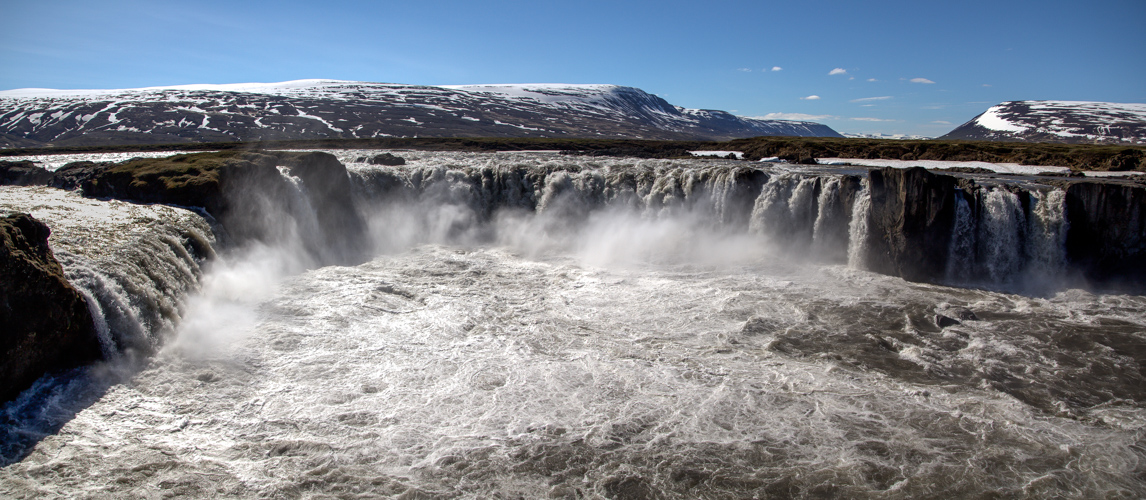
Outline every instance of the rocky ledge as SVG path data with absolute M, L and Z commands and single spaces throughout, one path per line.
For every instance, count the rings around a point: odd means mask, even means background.
M 83 296 L 65 279 L 63 269 L 48 246 L 49 227 L 27 214 L 15 214 L 0 218 L 0 325 L 4 325 L 0 332 L 0 401 L 10 401 L 44 374 L 69 369 L 99 360 L 102 356 L 101 347 L 91 314 Z
M 950 259 L 958 199 L 970 200 L 971 217 L 979 218 L 986 209 L 981 201 L 974 202 L 983 192 L 972 178 L 933 173 L 919 167 L 907 169 L 885 168 L 871 171 L 871 214 L 866 267 L 874 271 L 920 282 L 942 282 Z M 1135 182 L 1109 179 L 1100 181 L 1061 178 L 1037 180 L 1065 191 L 1065 270 L 1091 285 L 1140 292 L 1146 288 L 1146 186 Z M 1007 180 L 1001 187 L 1017 195 L 1021 210 L 1028 221 L 1034 208 L 1031 191 L 1022 183 L 1034 181 Z

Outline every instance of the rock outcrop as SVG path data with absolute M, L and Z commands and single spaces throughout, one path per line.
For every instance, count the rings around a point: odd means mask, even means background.
M 22 186 L 31 185 L 44 185 L 52 178 L 53 174 L 45 169 L 35 166 L 34 162 L 25 160 L 23 161 L 0 161 L 0 185 L 18 185 Z
M 1105 182 L 1073 182 L 1066 187 L 1067 218 L 1071 227 L 1066 240 L 1067 254 L 1072 264 L 1091 280 L 1115 284 L 1146 284 L 1146 186 Z
M 61 267 L 48 246 L 49 228 L 29 215 L 16 214 L 0 218 L 0 323 L 3 327 L 0 331 L 0 401 L 10 401 L 44 374 L 76 367 L 102 359 L 101 345 L 90 312 L 83 296 L 67 282 Z
M 944 278 L 955 213 L 954 202 L 958 181 L 954 177 L 934 174 L 920 167 L 905 170 L 886 168 L 870 171 L 871 207 L 867 248 L 867 264 L 871 270 L 915 281 L 935 281 Z
M 373 165 L 396 166 L 405 165 L 406 162 L 404 158 L 388 153 L 383 153 L 370 157 L 360 157 L 355 160 L 356 163 L 367 163 Z
M 1065 191 L 1064 239 L 1063 262 L 1029 262 L 1038 259 L 1045 237 L 1038 234 L 1037 197 L 1049 197 L 1050 186 L 1019 183 L 1007 183 L 989 189 L 968 179 L 933 173 L 917 167 L 904 170 L 885 168 L 870 172 L 871 206 L 865 266 L 870 270 L 922 282 L 942 282 L 949 279 L 952 260 L 966 259 L 962 264 L 973 267 L 965 278 L 995 281 L 1005 272 L 1015 279 L 1014 272 L 1033 265 L 1044 266 L 1033 272 L 1048 273 L 1066 272 L 1084 279 L 1091 285 L 1110 286 L 1139 290 L 1146 288 L 1146 186 L 1127 181 L 1054 180 L 1053 184 Z M 951 254 L 956 230 L 956 203 L 959 198 L 969 201 L 966 217 L 967 254 L 960 257 Z M 1000 242 L 990 240 L 992 227 L 1004 223 L 1013 224 L 1013 239 L 1000 246 Z M 1006 207 L 995 206 L 1004 213 L 988 214 L 989 192 L 998 200 L 1008 196 L 1012 201 L 1013 219 L 1007 219 Z M 1058 276 L 1035 276 L 1052 280 Z
M 106 168 L 94 168 L 80 183 L 85 196 L 120 199 L 146 203 L 160 203 L 190 207 L 201 207 L 215 218 L 236 242 L 255 240 L 269 242 L 284 241 L 302 231 L 301 242 L 318 262 L 329 264 L 357 263 L 366 255 L 365 222 L 354 206 L 350 194 L 352 190 L 346 169 L 332 154 L 317 152 L 229 152 L 174 155 L 167 158 L 135 159 Z

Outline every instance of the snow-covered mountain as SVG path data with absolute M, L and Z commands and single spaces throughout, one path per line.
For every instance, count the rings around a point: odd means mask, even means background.
M 1146 144 L 1146 104 L 1072 101 L 1010 101 L 993 106 L 983 113 L 938 139 L 966 140 L 992 140 L 1038 142 L 1132 144 Z
M 116 143 L 160 143 L 294 139 L 402 137 L 564 137 L 720 140 L 768 135 L 840 137 L 826 125 L 809 122 L 741 118 L 723 111 L 685 109 L 636 88 L 611 85 L 520 84 L 508 85 L 426 86 L 330 80 L 300 80 L 291 82 L 214 85 L 192 85 L 112 90 L 73 90 L 27 89 L 0 91 L 0 146 L 82 145 Z

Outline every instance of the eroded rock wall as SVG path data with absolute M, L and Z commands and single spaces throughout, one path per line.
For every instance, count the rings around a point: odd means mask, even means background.
M 45 373 L 74 368 L 102 358 L 101 347 L 91 314 L 83 297 L 64 277 L 64 272 L 48 245 L 49 227 L 27 214 L 15 214 L 0 218 L 0 335 L 0 401 L 11 400 Z

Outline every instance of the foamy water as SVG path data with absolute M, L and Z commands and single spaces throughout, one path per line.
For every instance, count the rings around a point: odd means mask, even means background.
M 120 383 L 92 384 L 99 393 L 19 461 L 0 469 L 0 493 L 17 497 L 91 496 L 504 498 L 955 497 L 1134 497 L 1146 494 L 1142 374 L 1137 369 L 1146 335 L 1146 297 L 1065 289 L 1039 296 L 911 283 L 858 269 L 867 219 L 826 213 L 843 180 L 774 175 L 753 204 L 737 208 L 718 194 L 689 206 L 639 204 L 581 213 L 569 200 L 594 182 L 593 170 L 619 166 L 610 160 L 550 181 L 541 215 L 511 211 L 488 218 L 494 237 L 458 229 L 481 218 L 463 176 L 441 171 L 434 195 L 372 208 L 372 234 L 389 242 L 375 258 L 356 266 L 328 266 L 302 271 L 286 263 L 290 248 L 257 248 L 222 253 L 179 307 L 180 319 L 162 350 Z M 1012 272 L 1012 256 L 997 245 L 1012 214 L 1006 192 L 986 191 L 993 214 L 981 227 L 957 226 L 971 246 L 983 246 L 994 273 Z M 455 168 L 487 162 L 569 161 L 482 155 L 411 154 L 402 176 L 454 162 Z M 1023 234 L 1038 233 L 1024 252 L 1047 252 L 1058 232 L 1022 219 Z M 1054 191 L 1038 199 L 1039 221 L 1056 221 Z M 136 206 L 69 198 L 52 204 L 103 204 L 99 210 L 137 210 Z M 870 201 L 862 185 L 849 207 L 865 209 Z M 54 397 L 65 402 L 84 398 L 61 388 Z M 682 164 L 651 162 L 630 168 L 676 168 Z M 941 329 L 936 315 L 962 320 Z M 1052 252 L 1037 265 L 1057 266 Z

